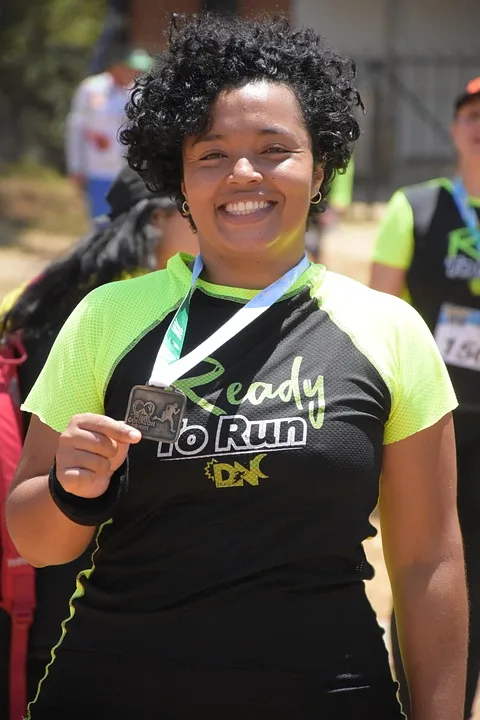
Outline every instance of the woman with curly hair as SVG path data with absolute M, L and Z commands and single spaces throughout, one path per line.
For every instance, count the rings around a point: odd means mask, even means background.
M 398 720 L 401 716 L 381 630 L 365 594 L 364 581 L 373 577 L 361 543 L 375 532 L 368 519 L 379 496 L 385 551 L 394 595 L 415 720 L 459 720 L 462 714 L 466 653 L 467 613 L 462 548 L 455 505 L 454 445 L 451 415 L 455 400 L 443 362 L 421 318 L 400 299 L 382 295 L 306 261 L 304 243 L 307 224 L 319 211 L 334 174 L 347 165 L 359 132 L 353 65 L 326 48 L 315 30 L 294 30 L 286 20 L 250 21 L 204 16 L 172 24 L 169 48 L 134 90 L 122 136 L 130 165 L 142 174 L 151 188 L 174 196 L 199 236 L 199 257 L 174 256 L 164 271 L 95 290 L 76 309 L 63 328 L 43 372 L 24 405 L 34 416 L 7 508 L 7 520 L 18 549 L 35 565 L 65 563 L 96 539 L 91 568 L 79 580 L 64 631 L 28 716 L 33 720 L 121 718 L 306 719 Z

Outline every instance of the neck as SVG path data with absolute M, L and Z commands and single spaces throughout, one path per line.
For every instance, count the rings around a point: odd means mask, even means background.
M 472 161 L 460 161 L 458 169 L 458 173 L 462 180 L 467 194 L 472 197 L 480 197 L 480 158 L 476 159 Z
M 208 282 L 223 286 L 255 290 L 261 290 L 269 286 L 298 264 L 303 256 L 304 252 L 303 248 L 297 252 L 275 258 L 265 257 L 253 258 L 236 258 L 212 257 L 207 253 L 202 252 L 202 258 L 205 266 L 201 277 Z

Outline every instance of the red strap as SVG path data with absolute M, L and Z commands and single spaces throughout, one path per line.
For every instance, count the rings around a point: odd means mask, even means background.
M 0 560 L 0 594 L 1 606 L 9 613 L 11 620 L 10 658 L 9 669 L 9 720 L 21 720 L 25 715 L 27 703 L 27 666 L 29 633 L 35 605 L 35 577 L 33 568 L 26 563 L 18 553 L 9 535 L 4 518 L 4 507 L 9 485 L 21 453 L 22 443 L 21 416 L 12 391 L 17 385 L 12 381 L 17 380 L 15 368 L 26 360 L 26 352 L 19 335 L 10 335 L 5 347 L 0 347 L 0 394 L 2 417 L 1 435 L 4 446 L 8 451 L 0 453 Z
M 20 720 L 25 716 L 27 704 L 27 663 L 29 632 L 32 619 L 31 613 L 22 614 L 21 612 L 14 612 L 11 617 L 12 622 L 11 629 L 10 658 L 9 685 L 9 693 L 10 705 L 9 720 Z

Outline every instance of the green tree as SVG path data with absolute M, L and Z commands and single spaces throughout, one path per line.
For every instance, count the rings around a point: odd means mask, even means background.
M 0 121 L 0 164 L 15 162 L 28 155 L 43 163 L 51 164 L 61 169 L 63 165 L 63 146 L 64 124 L 73 92 L 80 81 L 87 75 L 93 47 L 101 31 L 106 14 L 108 0 L 2 0 L 0 7 Z

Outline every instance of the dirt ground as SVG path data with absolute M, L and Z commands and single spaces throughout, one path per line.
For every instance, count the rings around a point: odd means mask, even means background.
M 60 178 L 43 175 L 34 178 L 17 177 L 0 179 L 0 300 L 6 293 L 34 275 L 48 262 L 63 253 L 77 237 L 86 232 L 88 226 L 85 216 L 83 200 L 72 186 Z
M 75 229 L 80 235 L 87 227 L 81 203 L 71 188 L 63 184 L 50 188 L 46 187 L 40 192 L 31 186 L 26 198 L 22 194 L 23 183 L 13 187 L 0 183 L 0 302 L 4 294 L 39 272 L 45 263 L 63 253 L 75 239 Z M 346 274 L 365 283 L 368 277 L 368 263 L 381 209 L 376 207 L 372 212 L 358 206 L 355 210 L 353 219 L 332 231 L 326 236 L 324 244 L 324 262 L 330 270 Z M 367 584 L 367 592 L 381 624 L 387 629 L 391 603 L 390 587 L 382 553 L 381 533 L 366 543 L 366 552 L 375 569 L 375 578 Z M 480 720 L 480 702 L 478 702 L 474 720 Z M 52 194 L 56 196 L 56 202 L 48 201 Z M 19 204 L 18 197 L 19 191 L 22 198 Z M 374 524 L 378 527 L 377 519 L 373 518 Z M 388 631 L 385 639 L 388 646 Z M 7 217 L 2 220 L 2 213 Z

